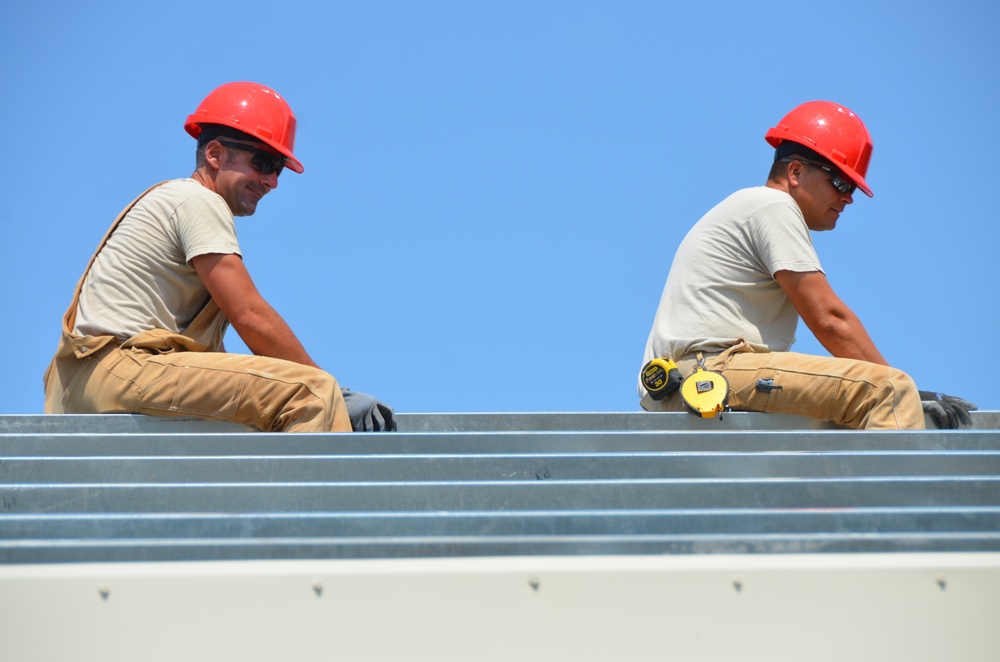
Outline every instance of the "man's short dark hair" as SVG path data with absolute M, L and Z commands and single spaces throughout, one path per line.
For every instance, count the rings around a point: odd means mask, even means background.
M 213 140 L 220 138 L 226 138 L 257 143 L 260 142 L 257 138 L 239 130 L 225 125 L 215 124 L 204 124 L 198 139 L 198 147 L 200 148 Z
M 776 149 L 774 157 L 775 162 L 779 161 L 784 158 L 788 158 L 793 156 L 797 156 L 823 165 L 827 165 L 835 169 L 837 168 L 829 159 L 801 144 L 791 141 L 782 141 Z

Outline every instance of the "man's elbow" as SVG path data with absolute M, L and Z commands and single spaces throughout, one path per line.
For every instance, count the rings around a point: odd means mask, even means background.
M 831 313 L 820 315 L 806 322 L 808 327 L 820 342 L 826 344 L 826 341 L 833 341 L 850 336 L 852 327 L 851 318 L 846 316 Z
M 242 336 L 247 332 L 260 331 L 269 328 L 272 310 L 266 304 L 259 306 L 243 304 L 230 311 L 224 311 L 227 318 L 235 330 Z

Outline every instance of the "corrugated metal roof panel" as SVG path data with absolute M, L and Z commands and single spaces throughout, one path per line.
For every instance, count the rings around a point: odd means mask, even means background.
M 1000 551 L 1000 435 L 997 412 L 975 412 L 973 429 L 911 432 L 869 432 L 832 429 L 793 417 L 735 413 L 711 422 L 681 413 L 639 413 L 400 414 L 397 433 L 284 435 L 255 432 L 225 423 L 119 415 L 69 416 L 0 416 L 0 562 L 19 563 L 173 560 L 397 558 L 544 555 Z

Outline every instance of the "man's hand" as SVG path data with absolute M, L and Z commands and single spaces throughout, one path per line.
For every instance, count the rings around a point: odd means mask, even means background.
M 341 388 L 347 410 L 352 423 L 352 427 L 355 432 L 365 432 L 394 431 L 398 429 L 393 409 L 370 395 Z
M 918 391 L 924 412 L 932 417 L 939 428 L 945 428 L 954 429 L 958 428 L 963 424 L 967 426 L 971 426 L 971 417 L 969 413 L 978 409 L 976 405 L 964 399 L 930 391 Z

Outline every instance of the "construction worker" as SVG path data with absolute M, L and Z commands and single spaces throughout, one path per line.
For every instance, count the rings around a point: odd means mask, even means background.
M 872 197 L 865 179 L 873 146 L 865 125 L 853 112 L 833 102 L 817 101 L 800 104 L 765 134 L 766 141 L 776 150 L 766 185 L 737 191 L 704 215 L 682 241 L 674 258 L 646 346 L 643 365 L 658 357 L 673 360 L 682 379 L 700 367 L 723 374 L 728 385 L 728 406 L 734 410 L 794 414 L 862 429 L 924 429 L 926 411 L 941 428 L 969 424 L 972 404 L 959 398 L 919 391 L 908 374 L 889 366 L 858 318 L 834 292 L 816 254 L 809 231 L 832 230 L 857 189 Z M 833 357 L 819 357 L 790 352 L 799 316 Z M 640 406 L 649 411 L 687 409 L 682 388 L 655 400 L 639 375 Z
M 370 396 L 341 390 L 335 378 L 318 367 L 282 317 L 261 297 L 243 262 L 233 217 L 253 215 L 261 198 L 275 188 L 284 167 L 301 174 L 304 168 L 292 153 L 297 120 L 287 102 L 272 89 L 255 83 L 235 82 L 215 88 L 188 118 L 184 129 L 197 140 L 196 167 L 191 177 L 164 182 L 151 188 L 124 209 L 108 231 L 81 278 L 63 321 L 62 340 L 44 378 L 47 413 L 136 413 L 163 416 L 189 416 L 247 424 L 265 431 L 331 432 L 394 429 L 393 411 Z M 225 353 L 222 339 L 230 322 L 255 356 Z

